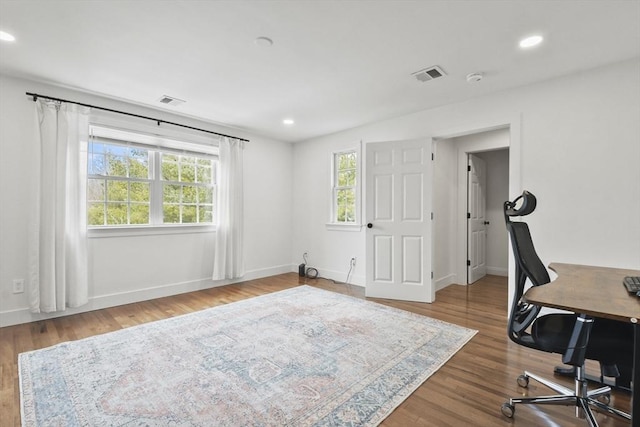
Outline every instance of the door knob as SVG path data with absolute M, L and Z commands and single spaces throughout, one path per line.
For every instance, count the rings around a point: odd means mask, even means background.
M 367 228 L 372 228 L 373 226 L 373 224 L 372 223 L 368 223 L 367 226 Z

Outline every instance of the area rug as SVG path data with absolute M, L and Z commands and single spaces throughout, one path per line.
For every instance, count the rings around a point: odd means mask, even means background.
M 372 302 L 306 286 L 294 288 L 208 309 L 26 353 L 19 354 L 22 426 L 376 426 L 422 383 L 473 337 L 476 331 Z

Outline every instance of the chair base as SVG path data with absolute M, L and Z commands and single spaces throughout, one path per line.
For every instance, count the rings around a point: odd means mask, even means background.
M 612 377 L 598 376 L 585 373 L 585 379 L 591 382 L 601 384 L 605 386 L 609 386 L 613 389 L 617 390 L 621 390 L 628 393 L 631 393 L 631 378 L 623 375 L 623 376 L 615 378 Z M 566 377 L 574 378 L 576 374 L 575 367 L 563 365 L 554 367 L 554 374 Z
M 602 387 L 591 391 L 587 391 L 587 382 L 584 377 L 584 372 L 583 368 L 576 368 L 575 385 L 575 391 L 527 371 L 518 378 L 518 384 L 522 387 L 527 388 L 530 378 L 535 380 L 560 394 L 554 395 L 532 397 L 512 398 L 503 404 L 501 410 L 506 417 L 511 418 L 514 416 L 516 404 L 546 404 L 572 406 L 576 407 L 576 416 L 587 419 L 589 426 L 594 427 L 599 426 L 591 409 L 593 407 L 598 410 L 617 416 L 630 421 L 632 416 L 597 400 L 601 397 L 609 398 L 611 390 L 609 386 Z

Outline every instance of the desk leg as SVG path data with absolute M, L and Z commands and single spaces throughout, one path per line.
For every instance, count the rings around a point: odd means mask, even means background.
M 640 427 L 640 323 L 634 323 L 634 356 L 632 374 L 632 388 L 631 405 L 632 427 Z

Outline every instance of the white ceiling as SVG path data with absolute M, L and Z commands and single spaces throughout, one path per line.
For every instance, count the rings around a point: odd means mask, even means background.
M 12 32 L 17 40 L 13 43 L 0 42 L 0 72 L 114 97 L 242 129 L 284 141 L 299 141 L 368 123 L 608 64 L 640 56 L 640 0 L 540 1 L 435 0 L 413 1 L 146 1 L 114 1 L 0 0 L 0 30 Z M 438 64 L 448 76 L 422 84 L 411 73 Z M 542 45 L 526 52 L 517 47 L 518 39 L 535 32 L 546 37 Z M 181 106 L 169 107 L 157 103 L 164 94 L 187 100 Z M 465 82 L 467 73 L 484 72 L 484 80 L 472 84 Z M 261 36 L 271 37 L 275 44 L 267 48 L 256 45 L 253 40 Z M 283 126 L 282 119 L 289 117 L 297 122 L 292 126 Z

